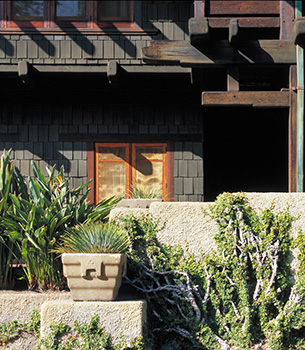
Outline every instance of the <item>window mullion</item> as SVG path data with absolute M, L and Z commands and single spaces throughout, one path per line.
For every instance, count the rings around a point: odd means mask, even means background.
M 54 16 L 55 0 L 50 1 L 44 0 L 44 19 L 45 19 L 44 23 L 44 27 L 53 27 Z
M 89 1 L 90 5 L 89 3 L 90 8 L 89 9 L 90 23 L 90 27 L 93 28 L 97 26 L 98 20 L 98 0 L 93 0 Z

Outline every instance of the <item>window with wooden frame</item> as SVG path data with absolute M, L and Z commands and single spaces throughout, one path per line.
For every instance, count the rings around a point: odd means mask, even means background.
M 97 0 L 7 0 L 5 1 L 1 0 L 0 4 L 1 26 L 11 28 L 24 28 L 28 27 L 43 28 L 62 28 L 66 27 L 87 28 L 122 27 L 133 27 L 134 0 L 115 1 Z
M 98 202 L 104 199 L 112 196 L 129 198 L 131 191 L 133 185 L 145 191 L 155 191 L 163 194 L 163 199 L 166 200 L 167 196 L 167 145 L 164 143 L 99 143 L 95 145 L 95 162 L 96 196 L 95 200 Z

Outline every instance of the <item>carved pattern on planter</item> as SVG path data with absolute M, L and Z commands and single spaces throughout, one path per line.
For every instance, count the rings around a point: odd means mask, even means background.
M 121 285 L 121 279 L 125 276 L 127 268 L 127 259 L 125 254 L 101 254 L 97 253 L 93 254 L 87 254 L 67 253 L 62 255 L 63 269 L 64 275 L 67 279 L 69 287 L 72 293 L 73 300 L 78 301 L 84 300 L 93 301 L 109 301 L 113 300 L 117 297 L 119 289 Z

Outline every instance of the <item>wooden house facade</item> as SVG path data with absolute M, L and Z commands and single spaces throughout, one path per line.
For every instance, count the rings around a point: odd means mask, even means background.
M 40 0 L 26 1 L 8 0 L 0 2 L 0 77 L 1 81 L 0 126 L 0 151 L 12 148 L 14 162 L 24 175 L 31 175 L 31 161 L 35 160 L 42 170 L 55 164 L 58 169 L 63 165 L 74 187 L 92 179 L 90 201 L 98 201 L 110 195 L 128 195 L 133 184 L 162 189 L 165 200 L 186 201 L 212 200 L 221 191 L 296 191 L 298 174 L 298 148 L 297 129 L 298 93 L 302 91 L 302 85 L 298 83 L 297 48 L 302 46 L 303 21 L 295 21 L 295 1 L 187 1 L 127 1 L 77 0 L 70 1 Z

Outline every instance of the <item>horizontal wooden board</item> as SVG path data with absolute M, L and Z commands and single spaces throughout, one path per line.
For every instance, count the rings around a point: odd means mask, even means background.
M 290 94 L 289 91 L 275 91 L 277 92 L 263 91 L 248 92 L 242 91 L 244 92 L 202 92 L 202 105 L 209 107 L 235 107 L 239 106 L 244 107 L 251 106 L 249 107 L 272 108 L 284 108 L 289 107 L 290 102 L 289 99 Z
M 161 142 L 202 142 L 202 134 L 139 134 L 104 134 L 90 133 L 86 134 L 80 133 L 62 133 L 58 135 L 60 141 L 67 141 L 90 142 L 137 142 L 137 143 L 141 142 L 145 143 L 154 142 L 152 143 Z
M 222 0 L 224 1 L 216 0 L 210 0 L 209 3 L 209 15 L 259 15 L 266 14 L 264 15 L 276 14 L 280 14 L 280 1 L 273 0 L 271 1 L 252 1 Z
M 208 65 L 215 64 L 219 65 L 238 64 L 271 64 L 275 63 L 284 64 L 296 64 L 296 52 L 294 44 L 290 41 L 270 40 L 264 40 L 242 41 L 235 46 L 231 46 L 228 41 L 207 42 L 201 50 L 201 51 L 193 46 L 187 41 L 165 41 L 152 41 L 149 46 L 142 49 L 142 56 L 145 62 L 150 64 L 161 65 L 167 64 L 178 65 L 185 67 L 194 67 L 202 65 Z
M 239 27 L 244 28 L 279 28 L 280 26 L 280 21 L 279 17 L 241 17 L 235 16 L 238 20 Z M 228 28 L 230 21 L 233 18 L 229 17 L 218 17 L 220 18 L 212 17 L 208 17 L 209 26 L 212 28 Z

